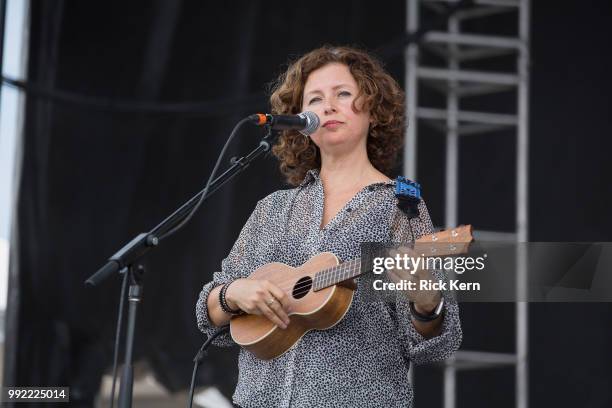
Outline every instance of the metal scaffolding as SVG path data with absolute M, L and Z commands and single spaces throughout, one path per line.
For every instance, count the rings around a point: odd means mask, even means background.
M 458 223 L 458 197 L 459 143 L 462 136 L 492 132 L 505 129 L 514 129 L 516 137 L 516 197 L 515 232 L 474 231 L 476 239 L 497 241 L 528 242 L 528 142 L 529 44 L 530 0 L 473 0 L 469 8 L 462 8 L 449 17 L 445 31 L 428 31 L 419 43 L 410 43 L 405 50 L 406 117 L 408 122 L 404 155 L 404 174 L 411 179 L 417 179 L 418 120 L 446 134 L 445 228 L 455 227 Z M 516 407 L 524 408 L 528 407 L 528 303 L 516 301 L 516 352 L 511 354 L 460 350 L 444 364 L 444 408 L 454 408 L 456 404 L 456 377 L 458 370 L 479 369 L 503 365 L 515 365 Z M 461 110 L 462 99 L 512 91 L 516 93 L 516 114 Z M 477 34 L 462 32 L 462 24 L 504 13 L 509 13 L 517 19 L 517 37 L 502 36 L 495 33 Z M 407 31 L 412 34 L 419 29 L 422 11 L 422 7 L 433 13 L 443 14 L 449 5 L 459 0 L 407 0 Z M 419 106 L 418 90 L 420 84 L 445 95 L 447 107 L 439 108 Z M 503 73 L 463 68 L 466 64 L 475 65 L 480 61 L 500 57 L 514 56 Z M 517 295 L 524 292 L 527 273 L 525 252 L 517 250 Z M 424 51 L 444 61 L 445 66 L 422 66 L 420 55 Z

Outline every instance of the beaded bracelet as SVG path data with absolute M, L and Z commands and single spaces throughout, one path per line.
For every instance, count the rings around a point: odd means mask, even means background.
M 233 315 L 240 315 L 245 314 L 243 313 L 245 312 L 240 309 L 236 309 L 236 310 L 231 309 L 227 303 L 226 296 L 226 292 L 229 285 L 234 281 L 227 283 L 222 286 L 219 292 L 219 301 L 221 309 L 226 313 Z

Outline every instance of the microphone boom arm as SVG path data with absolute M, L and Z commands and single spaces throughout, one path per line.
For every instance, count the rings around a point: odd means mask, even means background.
M 120 271 L 127 265 L 132 265 L 152 248 L 157 246 L 159 242 L 159 237 L 180 223 L 183 218 L 189 214 L 192 209 L 199 201 L 205 189 L 203 189 L 182 205 L 148 233 L 140 233 L 127 244 L 109 258 L 106 264 L 87 279 L 85 283 L 90 286 L 96 286 L 111 275 Z M 270 150 L 276 138 L 276 133 L 272 131 L 271 127 L 266 125 L 266 134 L 260 142 L 258 146 L 247 155 L 238 159 L 232 158 L 230 167 L 212 182 L 206 195 L 203 200 L 207 199 L 226 183 L 234 177 L 242 172 L 257 158 Z

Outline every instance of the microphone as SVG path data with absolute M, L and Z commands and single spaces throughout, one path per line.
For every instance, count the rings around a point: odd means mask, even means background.
M 281 130 L 297 130 L 305 136 L 309 136 L 317 130 L 320 124 L 320 118 L 313 112 L 307 111 L 296 115 L 282 115 L 260 114 L 254 114 L 249 116 L 248 119 L 253 123 L 259 126 L 266 125 L 270 125 L 272 129 Z

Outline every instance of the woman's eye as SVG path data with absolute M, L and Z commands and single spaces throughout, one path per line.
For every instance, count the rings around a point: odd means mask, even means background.
M 342 96 L 351 96 L 351 93 L 347 91 L 342 91 L 337 95 Z
M 318 97 L 314 97 L 316 98 L 312 98 L 309 102 L 309 104 L 312 104 L 313 102 L 317 102 L 321 99 Z

